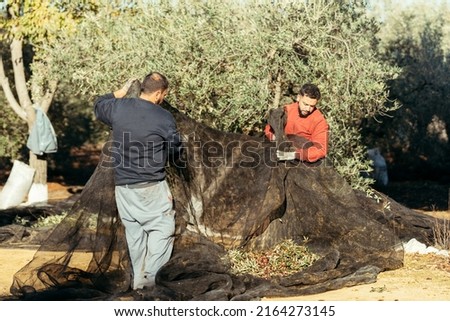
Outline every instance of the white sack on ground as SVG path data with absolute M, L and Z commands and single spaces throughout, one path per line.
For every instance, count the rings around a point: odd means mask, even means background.
M 24 199 L 30 189 L 31 184 L 32 184 L 35 171 L 36 170 L 21 161 L 15 160 L 13 164 L 13 167 L 6 183 L 3 189 L 0 194 L 0 209 L 4 209 L 15 206 L 19 205 Z

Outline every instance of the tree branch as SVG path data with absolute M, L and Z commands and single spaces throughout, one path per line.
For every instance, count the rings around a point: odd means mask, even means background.
M 348 66 L 346 91 L 350 94 L 350 77 L 351 73 L 350 71 L 352 63 L 351 51 L 349 45 L 344 39 L 331 35 L 326 35 L 329 37 L 336 40 L 341 42 L 345 45 L 348 56 Z
M 35 119 L 35 111 L 31 100 L 28 91 L 23 60 L 23 54 L 22 47 L 23 41 L 20 39 L 13 39 L 13 40 L 10 46 L 11 50 L 11 56 L 13 64 L 14 76 L 17 95 L 21 106 L 25 111 L 27 116 L 26 119 L 28 124 L 28 128 L 31 129 L 34 123 Z
M 277 73 L 276 87 L 275 90 L 275 96 L 273 102 L 272 108 L 275 109 L 279 107 L 281 99 L 281 84 L 282 80 L 281 77 L 281 73 L 279 70 Z
M 27 116 L 26 112 L 19 104 L 15 98 L 13 93 L 10 87 L 8 78 L 6 76 L 4 68 L 3 59 L 0 55 L 0 83 L 2 87 L 5 94 L 5 96 L 10 106 L 13 110 L 22 120 L 27 121 Z
M 42 98 L 40 104 L 41 107 L 44 112 L 47 113 L 52 101 L 56 91 L 58 82 L 55 80 L 53 80 L 49 82 L 49 86 L 45 94 Z
M 22 45 L 23 41 L 18 39 L 13 39 L 10 47 L 11 49 L 11 56 L 13 64 L 14 76 L 16 89 L 20 104 L 22 108 L 27 109 L 27 107 L 32 105 L 32 103 L 28 91 L 26 83 L 25 70 L 23 60 L 23 56 Z

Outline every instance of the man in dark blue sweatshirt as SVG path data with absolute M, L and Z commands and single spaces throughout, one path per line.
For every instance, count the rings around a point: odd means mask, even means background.
M 111 127 L 113 132 L 112 156 L 115 170 L 115 196 L 120 217 L 125 227 L 126 237 L 133 269 L 133 289 L 141 289 L 146 286 L 153 286 L 157 271 L 170 259 L 173 246 L 173 236 L 175 229 L 175 221 L 172 195 L 165 179 L 165 166 L 169 157 L 178 158 L 181 152 L 182 146 L 179 134 L 172 114 L 160 106 L 168 92 L 168 80 L 164 75 L 156 72 L 147 75 L 142 83 L 141 92 L 139 98 L 123 98 L 127 92 L 127 85 L 113 93 L 102 95 L 96 100 L 94 108 L 96 118 Z

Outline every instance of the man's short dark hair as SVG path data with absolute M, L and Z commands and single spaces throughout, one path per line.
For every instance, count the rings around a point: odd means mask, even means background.
M 321 98 L 321 94 L 319 89 L 316 85 L 312 84 L 304 84 L 301 88 L 299 94 L 302 96 L 306 96 L 310 98 L 319 100 Z
M 142 83 L 141 88 L 143 93 L 150 94 L 160 90 L 164 91 L 168 89 L 169 85 L 167 78 L 165 76 L 158 72 L 152 72 L 147 75 L 144 79 Z

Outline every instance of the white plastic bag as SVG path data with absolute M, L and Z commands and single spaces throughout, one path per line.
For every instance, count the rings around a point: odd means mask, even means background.
M 5 209 L 11 207 L 16 206 L 22 203 L 28 192 L 32 184 L 34 175 L 36 170 L 21 161 L 15 160 L 13 164 L 13 167 L 6 183 L 3 189 L 0 194 L 0 209 Z

